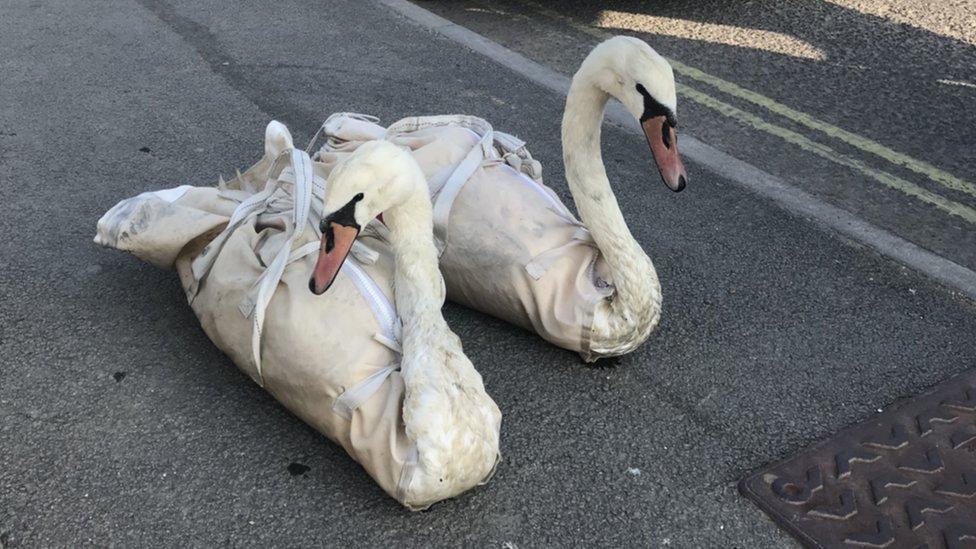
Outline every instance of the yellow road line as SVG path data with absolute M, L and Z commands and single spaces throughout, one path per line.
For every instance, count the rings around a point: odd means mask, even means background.
M 796 110 L 765 96 L 704 72 L 673 59 L 668 59 L 675 71 L 685 76 L 712 86 L 727 94 L 750 102 L 811 129 L 821 132 L 830 137 L 838 139 L 856 148 L 879 157 L 891 163 L 923 175 L 949 189 L 976 196 L 976 186 L 932 165 L 891 149 L 881 144 L 838 127 L 819 120 L 805 113 Z M 531 1 L 525 2 L 544 15 L 564 22 L 582 32 L 601 39 L 612 37 L 612 33 L 580 23 L 568 16 L 556 12 Z
M 871 167 L 856 159 L 845 156 L 825 145 L 815 142 L 796 132 L 770 123 L 762 118 L 716 99 L 709 95 L 683 84 L 678 84 L 678 89 L 684 97 L 766 133 L 776 136 L 806 151 L 817 155 L 854 170 L 884 185 L 932 205 L 948 213 L 959 217 L 976 225 L 976 210 L 946 198 L 886 172 Z
M 684 64 L 673 59 L 668 59 L 675 70 L 681 74 L 710 85 L 728 94 L 748 101 L 809 128 L 819 131 L 830 137 L 838 139 L 861 150 L 882 158 L 894 164 L 923 175 L 949 189 L 976 196 L 976 186 L 936 167 L 893 150 L 876 142 L 814 118 L 808 114 L 798 111 L 767 97 Z

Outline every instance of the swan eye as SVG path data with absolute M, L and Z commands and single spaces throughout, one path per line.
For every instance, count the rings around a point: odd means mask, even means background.
M 355 195 L 352 200 L 353 202 L 357 202 L 360 201 L 364 199 L 364 194 L 360 192 Z

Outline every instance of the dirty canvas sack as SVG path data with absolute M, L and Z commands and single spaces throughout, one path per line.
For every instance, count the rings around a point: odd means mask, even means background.
M 274 144 L 273 123 L 269 125 L 265 156 L 255 166 L 219 187 L 182 187 L 143 194 L 121 201 L 98 221 L 96 243 L 130 252 L 159 267 L 176 270 L 191 305 L 207 335 L 236 365 L 299 417 L 345 448 L 387 493 L 411 509 L 420 509 L 469 489 L 472 485 L 442 486 L 435 495 L 416 487 L 438 483 L 425 482 L 415 446 L 407 437 L 402 419 L 404 384 L 399 371 L 399 321 L 392 301 L 393 259 L 386 240 L 368 225 L 329 291 L 318 297 L 309 291 L 308 280 L 319 249 L 319 225 L 327 167 L 313 162 L 304 151 L 294 149 L 284 126 L 285 143 Z
M 457 115 L 405 118 L 384 129 L 374 117 L 359 114 L 340 113 L 331 116 L 319 130 L 325 141 L 315 158 L 330 167 L 368 140 L 386 139 L 411 150 L 427 177 L 434 206 L 434 228 L 449 299 L 533 331 L 558 346 L 579 352 L 585 360 L 595 360 L 590 344 L 594 313 L 601 302 L 605 303 L 615 293 L 609 271 L 586 227 L 569 211 L 553 190 L 542 183 L 540 162 L 534 160 L 521 140 L 493 129 L 485 120 L 471 116 Z

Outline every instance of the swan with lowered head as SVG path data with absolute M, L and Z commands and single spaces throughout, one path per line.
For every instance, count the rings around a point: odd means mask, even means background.
M 432 232 L 432 208 L 424 175 L 411 155 L 388 142 L 376 141 L 362 146 L 332 172 L 326 189 L 320 252 L 308 284 L 313 293 L 323 294 L 332 284 L 362 227 L 382 212 L 394 257 L 394 297 L 397 310 L 403 322 L 401 373 L 405 387 L 402 413 L 407 436 L 416 444 L 421 474 L 414 474 L 407 492 L 425 494 L 432 502 L 452 494 L 438 492 L 438 486 L 473 485 L 487 480 L 498 458 L 500 410 L 486 393 L 482 379 L 464 353 L 459 339 L 448 326 L 441 313 L 445 293 Z

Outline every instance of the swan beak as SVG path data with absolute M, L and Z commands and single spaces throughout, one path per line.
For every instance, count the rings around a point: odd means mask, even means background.
M 309 282 L 309 288 L 315 295 L 320 295 L 327 291 L 334 281 L 353 245 L 360 231 L 359 225 L 348 226 L 329 218 L 322 221 L 322 234 L 320 245 L 319 254 Z
M 642 127 L 663 181 L 672 191 L 679 192 L 685 188 L 688 177 L 677 147 L 677 133 L 673 125 L 667 122 L 667 116 L 655 116 L 644 119 L 641 123 Z

